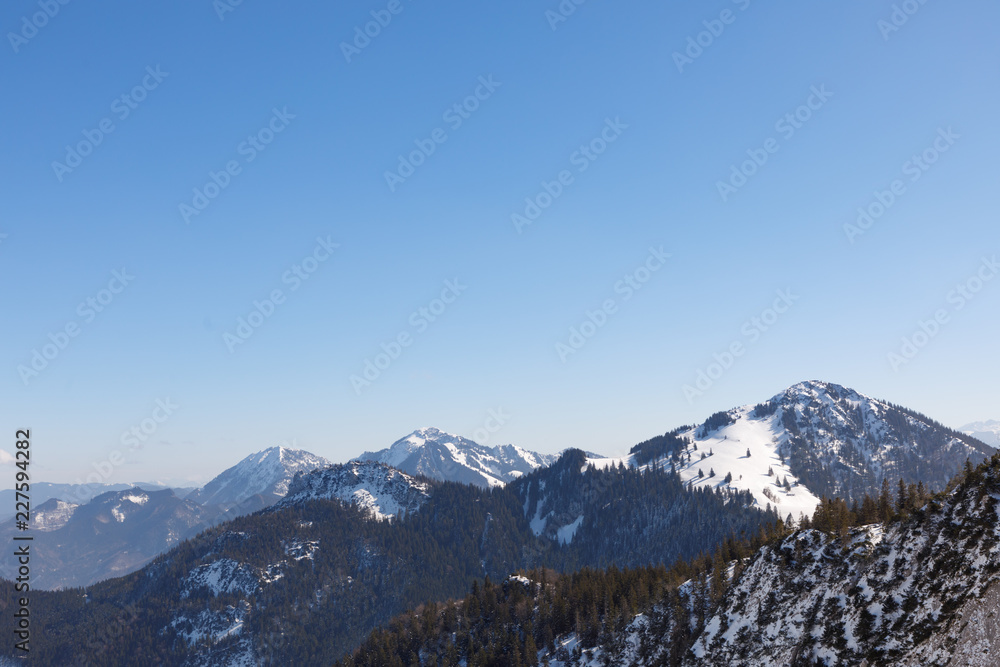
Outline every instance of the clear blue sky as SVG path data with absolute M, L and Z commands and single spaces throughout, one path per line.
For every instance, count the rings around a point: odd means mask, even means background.
M 572 446 L 610 453 L 718 410 L 760 401 L 803 379 L 826 379 L 917 409 L 951 425 L 1000 416 L 997 387 L 1000 280 L 985 282 L 970 302 L 951 290 L 996 271 L 981 263 L 998 252 L 1000 6 L 986 0 L 930 1 L 890 32 L 893 2 L 586 2 L 564 21 L 552 19 L 559 2 L 264 3 L 247 0 L 225 12 L 219 2 L 65 4 L 49 18 L 36 0 L 3 4 L 2 188 L 0 422 L 11 452 L 15 427 L 32 427 L 34 480 L 82 480 L 117 449 L 125 454 L 108 481 L 207 479 L 252 451 L 285 442 L 342 461 L 428 424 L 472 438 L 498 408 L 505 423 L 488 440 L 549 452 Z M 844 228 L 898 179 L 896 201 L 851 243 Z M 889 357 L 941 309 L 946 320 L 911 359 L 894 367 Z M 400 333 L 410 342 L 370 386 L 351 382 Z M 247 340 L 225 337 L 276 289 L 283 301 Z M 684 391 L 734 342 L 743 353 L 697 396 Z M 612 312 L 581 348 L 567 354 L 572 332 L 610 299 Z M 435 150 L 401 182 L 384 175 L 428 139 Z M 544 188 L 561 192 L 529 226 L 512 222 Z M 768 160 L 736 188 L 719 191 L 749 152 Z M 344 51 L 374 13 L 389 22 L 362 49 Z M 121 434 L 153 417 L 144 443 L 127 450 Z M 798 298 L 774 321 L 767 311 L 780 289 Z M 29 373 L 34 351 L 56 342 L 38 375 Z M 197 201 L 212 173 L 228 186 Z M 460 288 L 449 304 L 433 302 L 457 278 Z M 295 265 L 316 270 L 305 281 L 290 273 Z M 933 165 L 908 162 L 928 149 Z M 772 320 L 766 332 L 751 322 L 754 316 Z M 441 313 L 425 323 L 420 307 Z

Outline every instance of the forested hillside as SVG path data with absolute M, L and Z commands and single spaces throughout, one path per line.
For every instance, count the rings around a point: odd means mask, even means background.
M 709 550 L 732 534 L 754 535 L 775 519 L 732 494 L 704 490 L 688 491 L 669 471 L 582 468 L 583 452 L 569 451 L 552 470 L 527 476 L 517 484 L 489 489 L 425 479 L 411 482 L 427 492 L 420 508 L 385 520 L 356 504 L 305 495 L 298 499 L 215 527 L 186 542 L 132 574 L 83 589 L 31 594 L 37 642 L 32 651 L 39 664 L 66 665 L 82 657 L 93 665 L 148 664 L 226 664 L 240 660 L 256 664 L 329 664 L 353 650 L 375 629 L 406 609 L 463 595 L 479 580 L 501 581 L 513 571 L 542 567 L 565 571 L 622 560 L 636 566 L 666 564 Z M 554 516 L 578 510 L 584 517 L 572 542 L 533 529 L 528 497 L 543 481 L 552 485 L 544 496 Z M 326 471 L 297 479 L 292 487 L 338 494 L 331 484 L 342 478 L 355 485 L 358 476 Z M 14 600 L 13 584 L 2 582 L 0 612 Z M 381 470 L 388 480 L 402 474 L 375 462 L 359 464 Z M 115 627 L 115 642 L 92 641 Z M 10 632 L 12 616 L 4 613 L 0 631 Z

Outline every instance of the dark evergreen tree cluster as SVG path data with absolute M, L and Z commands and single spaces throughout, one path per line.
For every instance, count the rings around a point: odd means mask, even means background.
M 700 428 L 698 433 L 700 438 L 705 438 L 710 434 L 725 426 L 735 423 L 735 419 L 727 412 L 718 412 L 710 416 L 703 424 Z
M 574 574 L 561 575 L 545 569 L 522 572 L 524 579 L 512 578 L 500 584 L 475 585 L 464 599 L 417 609 L 394 619 L 387 627 L 372 634 L 356 651 L 341 663 L 344 667 L 405 667 L 413 665 L 488 667 L 512 665 L 539 665 L 538 653 L 566 661 L 598 645 L 604 649 L 604 665 L 614 665 L 614 650 L 622 644 L 626 629 L 638 613 L 646 615 L 648 633 L 639 635 L 639 656 L 656 659 L 651 664 L 676 666 L 691 655 L 689 650 L 733 582 L 762 545 L 774 545 L 789 534 L 787 523 L 779 522 L 750 540 L 725 539 L 715 551 L 671 566 L 594 570 L 586 568 Z M 922 514 L 939 510 L 945 493 L 960 486 L 956 492 L 979 497 L 1000 492 L 995 476 L 1000 473 L 1000 453 L 976 468 L 969 462 L 944 492 L 930 496 L 922 484 L 884 483 L 878 496 L 866 495 L 860 503 L 849 504 L 841 498 L 825 499 L 802 527 L 847 536 L 852 525 L 926 519 Z M 575 656 L 562 647 L 561 641 L 574 633 L 579 642 Z M 862 622 L 857 632 L 869 632 Z M 732 567 L 732 580 L 726 574 Z
M 855 500 L 849 504 L 844 498 L 828 498 L 824 497 L 816 509 L 811 520 L 803 521 L 803 528 L 809 527 L 844 536 L 849 529 L 858 526 L 904 520 L 924 507 L 932 497 L 922 482 L 915 484 L 907 484 L 900 478 L 894 488 L 887 480 L 883 480 L 880 493 L 876 496 L 865 494 L 860 501 Z M 971 462 L 961 476 L 967 477 L 973 473 Z
M 680 436 L 674 431 L 643 442 L 631 448 L 630 452 L 637 466 L 643 466 L 652 461 L 669 457 L 674 458 L 687 447 L 688 441 Z
M 654 467 L 643 470 L 621 466 L 600 470 L 586 464 L 586 454 L 570 450 L 554 465 L 522 477 L 509 487 L 525 505 L 527 517 L 548 516 L 548 526 L 564 526 L 583 516 L 571 542 L 557 548 L 547 565 L 561 571 L 571 571 L 584 567 L 634 567 L 669 563 L 692 557 L 734 535 L 755 535 L 778 520 L 777 512 L 760 511 L 749 491 L 702 487 L 689 489 L 676 474 Z
M 669 644 L 666 665 L 677 665 L 703 626 L 707 612 L 717 604 L 726 590 L 728 563 L 745 561 L 764 543 L 779 539 L 786 533 L 780 523 L 751 540 L 725 539 L 711 556 L 705 554 L 667 567 L 663 566 L 622 569 L 612 566 L 604 570 L 584 569 L 569 575 L 541 568 L 523 572 L 500 583 L 475 584 L 464 599 L 420 606 L 413 611 L 396 617 L 388 626 L 373 633 L 355 652 L 340 663 L 343 667 L 407 667 L 411 665 L 434 665 L 438 667 L 515 667 L 539 665 L 539 650 L 564 661 L 572 657 L 556 640 L 574 633 L 579 640 L 578 651 L 613 643 L 637 615 L 658 607 L 656 636 Z M 682 594 L 681 586 L 689 581 L 688 590 Z

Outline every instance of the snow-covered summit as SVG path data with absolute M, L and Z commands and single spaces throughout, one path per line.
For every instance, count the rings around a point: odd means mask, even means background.
M 289 484 L 296 473 L 330 466 L 329 460 L 306 451 L 281 447 L 272 447 L 252 454 L 219 475 L 203 487 L 190 495 L 190 499 L 202 504 L 237 505 L 260 494 L 268 504 L 287 494 Z
M 673 443 L 652 457 L 635 453 L 622 459 L 588 459 L 599 468 L 622 463 L 673 467 L 684 481 L 694 486 L 725 487 L 750 491 L 762 507 L 770 504 L 783 516 L 811 515 L 821 496 L 859 498 L 866 493 L 876 494 L 883 479 L 922 482 L 932 488 L 943 488 L 969 457 L 977 464 L 995 451 L 967 435 L 947 428 L 919 414 L 832 383 L 813 380 L 796 384 L 760 404 L 743 406 L 713 415 L 700 425 L 672 432 Z
M 452 481 L 486 487 L 502 485 L 537 468 L 549 465 L 556 460 L 558 456 L 538 454 L 512 445 L 487 447 L 465 438 L 444 432 L 436 428 L 426 427 L 417 430 L 392 444 L 389 448 L 375 452 L 366 452 L 355 460 L 362 461 L 377 461 L 414 475 L 421 475 L 441 481 Z

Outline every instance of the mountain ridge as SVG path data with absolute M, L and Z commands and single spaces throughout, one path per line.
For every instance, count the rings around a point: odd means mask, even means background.
M 381 462 L 412 475 L 418 475 L 441 481 L 450 481 L 472 484 L 485 488 L 503 485 L 535 469 L 549 465 L 559 457 L 552 455 L 545 455 L 525 450 L 513 445 L 484 446 L 466 438 L 448 433 L 433 427 L 423 427 L 396 441 L 386 449 L 364 453 L 352 460 Z

